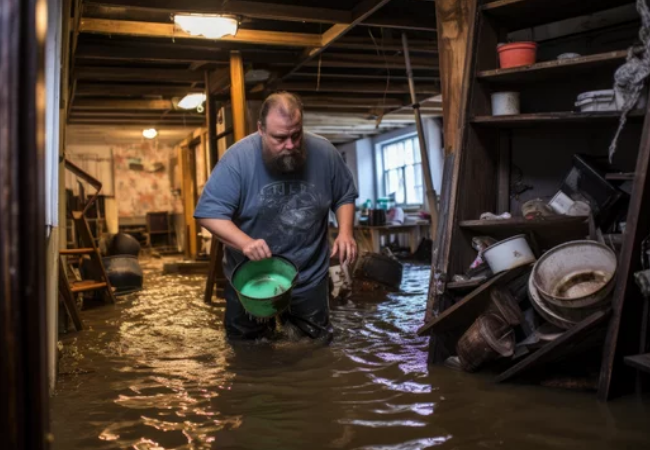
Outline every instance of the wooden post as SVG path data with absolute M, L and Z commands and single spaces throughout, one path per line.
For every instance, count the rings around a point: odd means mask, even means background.
M 247 134 L 246 109 L 246 98 L 244 77 L 243 62 L 240 51 L 231 51 L 230 58 L 231 88 L 231 104 L 233 120 L 234 138 L 236 142 L 244 138 Z
M 438 212 L 437 201 L 430 168 L 429 156 L 423 128 L 419 104 L 415 92 L 415 88 L 411 66 L 408 44 L 408 40 L 406 34 L 402 32 L 402 40 L 408 81 L 412 105 L 415 115 L 415 119 L 418 136 L 423 173 L 426 189 L 427 200 L 431 215 L 431 239 L 434 240 L 437 234 Z
M 231 104 L 234 135 L 234 141 L 236 142 L 244 138 L 247 134 L 246 96 L 242 56 L 239 51 L 232 51 L 230 55 L 231 100 Z M 224 280 L 223 270 L 221 262 L 223 255 L 223 246 L 217 239 L 213 237 L 210 254 L 210 261 L 204 297 L 205 303 L 210 303 L 212 298 L 215 284 L 220 280 Z M 215 145 L 216 143 L 216 133 L 215 135 Z
M 207 134 L 208 138 L 207 141 L 208 151 L 205 153 L 209 155 L 209 160 L 206 162 L 209 168 L 208 173 L 209 174 L 216 164 L 219 158 L 216 135 L 217 135 L 217 105 L 212 93 L 211 92 L 211 88 L 209 72 L 205 71 L 205 78 L 206 109 L 205 112 L 206 116 Z
M 49 433 L 49 395 L 47 381 L 46 303 L 45 248 L 45 195 L 44 179 L 45 105 L 44 42 L 47 24 L 37 20 L 37 11 L 46 12 L 45 0 L 5 0 L 0 3 L 0 98 L 0 230 L 0 400 L 0 434 L 3 448 L 19 450 L 43 450 L 49 448 L 52 437 Z
M 646 114 L 636 168 L 623 245 L 620 255 L 616 278 L 616 285 L 613 296 L 613 316 L 610 322 L 604 350 L 599 383 L 598 395 L 600 400 L 607 400 L 624 393 L 632 392 L 635 385 L 635 370 L 625 365 L 622 358 L 638 353 L 639 348 L 641 325 L 641 318 L 643 314 L 643 299 L 637 288 L 633 277 L 635 272 L 641 270 L 641 263 L 642 242 L 650 233 L 650 170 L 650 110 L 649 104 Z
M 473 51 L 474 24 L 479 0 L 438 0 L 435 2 L 438 30 L 439 63 L 441 76 L 441 90 L 443 105 L 443 129 L 445 156 L 440 206 L 442 212 L 439 217 L 438 234 L 434 241 L 432 260 L 432 268 L 425 319 L 426 322 L 434 315 L 435 311 L 442 309 L 442 294 L 446 282 L 454 220 L 456 213 L 456 197 L 461 158 L 459 153 L 463 138 L 464 124 L 463 99 L 468 94 L 469 78 L 469 56 Z M 430 344 L 430 359 L 437 359 L 434 355 L 445 354 L 440 349 L 445 344 L 432 337 Z

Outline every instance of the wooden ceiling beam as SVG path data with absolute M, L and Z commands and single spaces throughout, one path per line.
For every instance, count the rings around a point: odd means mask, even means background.
M 175 39 L 201 39 L 214 41 L 235 42 L 273 46 L 296 47 L 317 47 L 321 45 L 321 35 L 313 34 L 252 30 L 240 29 L 235 36 L 226 36 L 217 40 L 205 38 L 200 36 L 193 36 L 179 29 L 175 29 L 175 25 L 170 23 L 162 23 L 83 18 L 80 24 L 80 33 L 87 33 L 144 37 L 153 37 Z
M 110 120 L 108 119 L 68 119 L 68 125 L 107 125 L 118 126 L 141 125 L 156 127 L 172 126 L 177 127 L 184 127 L 182 126 L 195 127 L 200 126 L 205 122 L 203 121 L 189 120 L 184 123 L 175 121 L 157 120 L 147 120 L 125 119 Z
M 409 94 L 409 88 L 407 84 L 385 83 L 322 83 L 318 84 L 315 82 L 290 82 L 284 83 L 278 86 L 280 89 L 295 92 L 320 92 L 343 93 L 356 93 L 360 94 L 364 93 L 391 94 Z M 438 94 L 440 89 L 438 85 L 432 84 L 420 84 L 416 85 L 416 92 L 422 94 Z
M 158 82 L 170 82 L 201 83 L 205 80 L 202 72 L 195 72 L 187 70 L 177 69 L 143 68 L 114 67 L 102 66 L 84 67 L 75 67 L 76 76 L 78 80 L 118 81 L 141 81 L 153 83 Z
M 363 81 L 372 80 L 382 80 L 385 81 L 388 77 L 391 80 L 407 80 L 406 76 L 402 74 L 395 74 L 391 73 L 390 78 L 386 75 L 368 74 L 355 74 L 333 73 L 316 73 L 299 72 L 292 74 L 292 78 L 310 78 L 333 79 L 345 81 L 356 80 L 356 81 L 365 80 Z M 425 82 L 436 82 L 440 80 L 440 77 L 436 76 L 415 75 L 414 77 L 414 81 Z
M 403 49 L 401 41 L 384 39 L 378 38 L 374 41 L 367 38 L 343 38 L 331 44 L 330 48 L 335 49 L 364 50 L 390 52 L 402 54 Z M 436 40 L 413 40 L 413 45 L 411 45 L 411 40 L 409 40 L 409 51 L 413 54 L 417 53 L 434 54 L 439 54 Z
M 145 110 L 159 110 L 164 111 L 173 109 L 173 103 L 169 100 L 140 100 L 96 99 L 84 98 L 76 100 L 72 107 L 75 110 Z
M 99 97 L 103 96 L 112 97 L 143 96 L 150 96 L 173 97 L 183 96 L 189 93 L 199 93 L 204 91 L 203 87 L 199 86 L 192 87 L 188 86 L 163 85 L 151 84 L 131 84 L 109 83 L 96 84 L 82 83 L 77 84 L 77 97 Z
M 320 44 L 314 48 L 305 50 L 300 61 L 290 70 L 284 74 L 281 80 L 284 80 L 324 51 L 331 45 L 347 33 L 357 25 L 377 11 L 391 0 L 362 0 L 352 11 L 352 20 L 348 23 L 342 23 L 336 24 L 331 27 L 322 35 Z
M 225 65 L 229 64 L 230 51 L 216 47 L 196 46 L 170 42 L 137 43 L 120 41 L 116 42 L 109 41 L 101 43 L 95 42 L 84 43 L 79 46 L 77 58 L 82 59 L 98 59 L 149 62 L 170 62 L 193 63 L 197 61 L 204 63 L 211 63 Z M 258 52 L 249 50 L 242 52 L 245 56 L 247 63 L 254 63 L 271 64 L 277 62 L 284 62 L 290 65 L 295 59 L 296 53 L 285 51 Z
M 352 13 L 348 11 L 329 8 L 311 7 L 295 5 L 289 5 L 266 2 L 262 3 L 253 1 L 230 0 L 226 2 L 216 2 L 212 0 L 184 0 L 181 5 L 177 0 L 85 0 L 86 2 L 108 6 L 133 9 L 143 9 L 173 12 L 181 12 L 223 14 L 229 14 L 243 16 L 251 18 L 290 21 L 322 23 L 343 23 L 352 21 Z

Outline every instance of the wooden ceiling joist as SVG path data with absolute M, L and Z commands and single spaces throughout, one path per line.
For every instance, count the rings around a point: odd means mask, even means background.
M 200 93 L 204 91 L 203 87 L 199 86 L 194 87 L 190 86 L 159 85 L 153 84 L 121 84 L 117 83 L 107 84 L 90 84 L 78 83 L 76 96 L 81 97 L 97 97 L 104 96 L 117 97 L 140 96 L 150 96 L 173 97 L 183 96 L 189 93 Z
M 209 39 L 199 36 L 193 36 L 181 30 L 175 28 L 174 24 L 167 23 L 142 22 L 86 18 L 82 18 L 80 25 L 80 33 L 88 33 L 142 37 L 152 37 L 176 39 Z M 219 39 L 219 41 L 290 47 L 317 47 L 321 45 L 321 37 L 317 34 L 311 34 L 284 32 L 249 30 L 240 29 L 235 36 L 226 36 Z
M 301 59 L 297 64 L 282 77 L 282 81 L 298 70 L 314 58 L 319 55 L 335 42 L 342 37 L 360 23 L 389 2 L 391 0 L 364 0 L 352 10 L 352 19 L 350 23 L 342 23 L 336 24 L 329 28 L 322 36 L 320 46 L 310 49 L 305 50 Z
M 116 67 L 102 66 L 84 67 L 75 67 L 75 75 L 78 80 L 115 81 L 168 82 L 191 83 L 200 82 L 204 82 L 204 76 L 202 72 L 195 72 L 187 70 L 177 69 L 143 68 Z
M 125 10 L 138 10 L 163 11 L 169 14 L 179 12 L 220 14 L 226 14 L 248 18 L 282 21 L 335 24 L 345 24 L 353 22 L 358 11 L 351 11 L 329 7 L 316 7 L 265 2 L 260 6 L 260 2 L 231 0 L 221 3 L 209 0 L 186 0 L 180 6 L 178 0 L 85 0 L 88 4 L 101 6 L 103 12 L 108 16 L 124 15 Z M 435 19 L 431 20 L 430 14 L 416 14 L 408 18 L 394 9 L 385 14 L 380 11 L 360 23 L 367 26 L 417 30 L 435 32 Z M 423 12 L 433 9 L 433 5 L 429 8 L 417 8 L 412 3 L 411 8 L 415 8 Z M 115 14 L 110 14 L 112 8 Z
M 127 100 L 105 99 L 92 99 L 87 98 L 83 99 L 78 99 L 73 106 L 74 110 L 152 110 L 173 110 L 173 105 L 171 100 Z
M 86 3 L 90 3 L 134 9 L 162 10 L 170 13 L 177 12 L 225 14 L 244 16 L 251 18 L 290 21 L 322 23 L 338 23 L 351 21 L 351 15 L 349 11 L 329 8 L 311 7 L 264 2 L 262 6 L 260 2 L 248 1 L 230 0 L 226 2 L 217 2 L 213 0 L 184 0 L 181 5 L 177 0 L 86 0 Z
M 366 80 L 382 80 L 385 82 L 388 78 L 393 81 L 396 80 L 405 80 L 407 79 L 406 75 L 391 73 L 390 77 L 386 75 L 368 74 L 329 73 L 325 72 L 321 73 L 315 72 L 298 72 L 291 75 L 292 78 L 308 78 L 335 79 L 344 81 L 353 80 L 357 81 Z M 432 76 L 417 75 L 413 77 L 415 82 L 436 82 L 441 79 L 437 76 Z
M 409 89 L 408 85 L 382 82 L 368 83 L 322 83 L 318 84 L 315 82 L 289 82 L 281 84 L 279 88 L 283 90 L 299 92 L 318 92 L 372 94 L 370 93 L 384 94 L 409 94 Z M 416 92 L 420 94 L 439 94 L 439 86 L 434 84 L 418 84 Z

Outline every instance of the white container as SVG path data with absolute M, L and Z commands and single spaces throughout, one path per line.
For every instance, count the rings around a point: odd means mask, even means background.
M 492 116 L 512 115 L 516 115 L 520 113 L 520 96 L 518 92 L 499 92 L 491 94 L 492 112 Z
M 579 108 L 581 112 L 616 111 L 618 109 L 616 104 L 614 90 L 607 90 L 591 91 L 580 94 L 577 99 L 575 106 Z
M 483 257 L 488 264 L 492 272 L 495 274 L 529 264 L 535 263 L 536 259 L 527 241 L 524 234 L 514 236 L 499 242 L 487 248 L 483 253 Z

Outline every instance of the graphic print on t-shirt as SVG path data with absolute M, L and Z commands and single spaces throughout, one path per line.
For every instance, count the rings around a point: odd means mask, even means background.
M 309 243 L 313 238 L 313 230 L 323 218 L 323 204 L 320 193 L 314 185 L 303 181 L 294 180 L 271 183 L 263 187 L 259 194 L 258 201 L 260 217 L 268 224 L 263 237 L 272 248 L 273 252 L 282 252 L 286 249 L 295 248 Z

